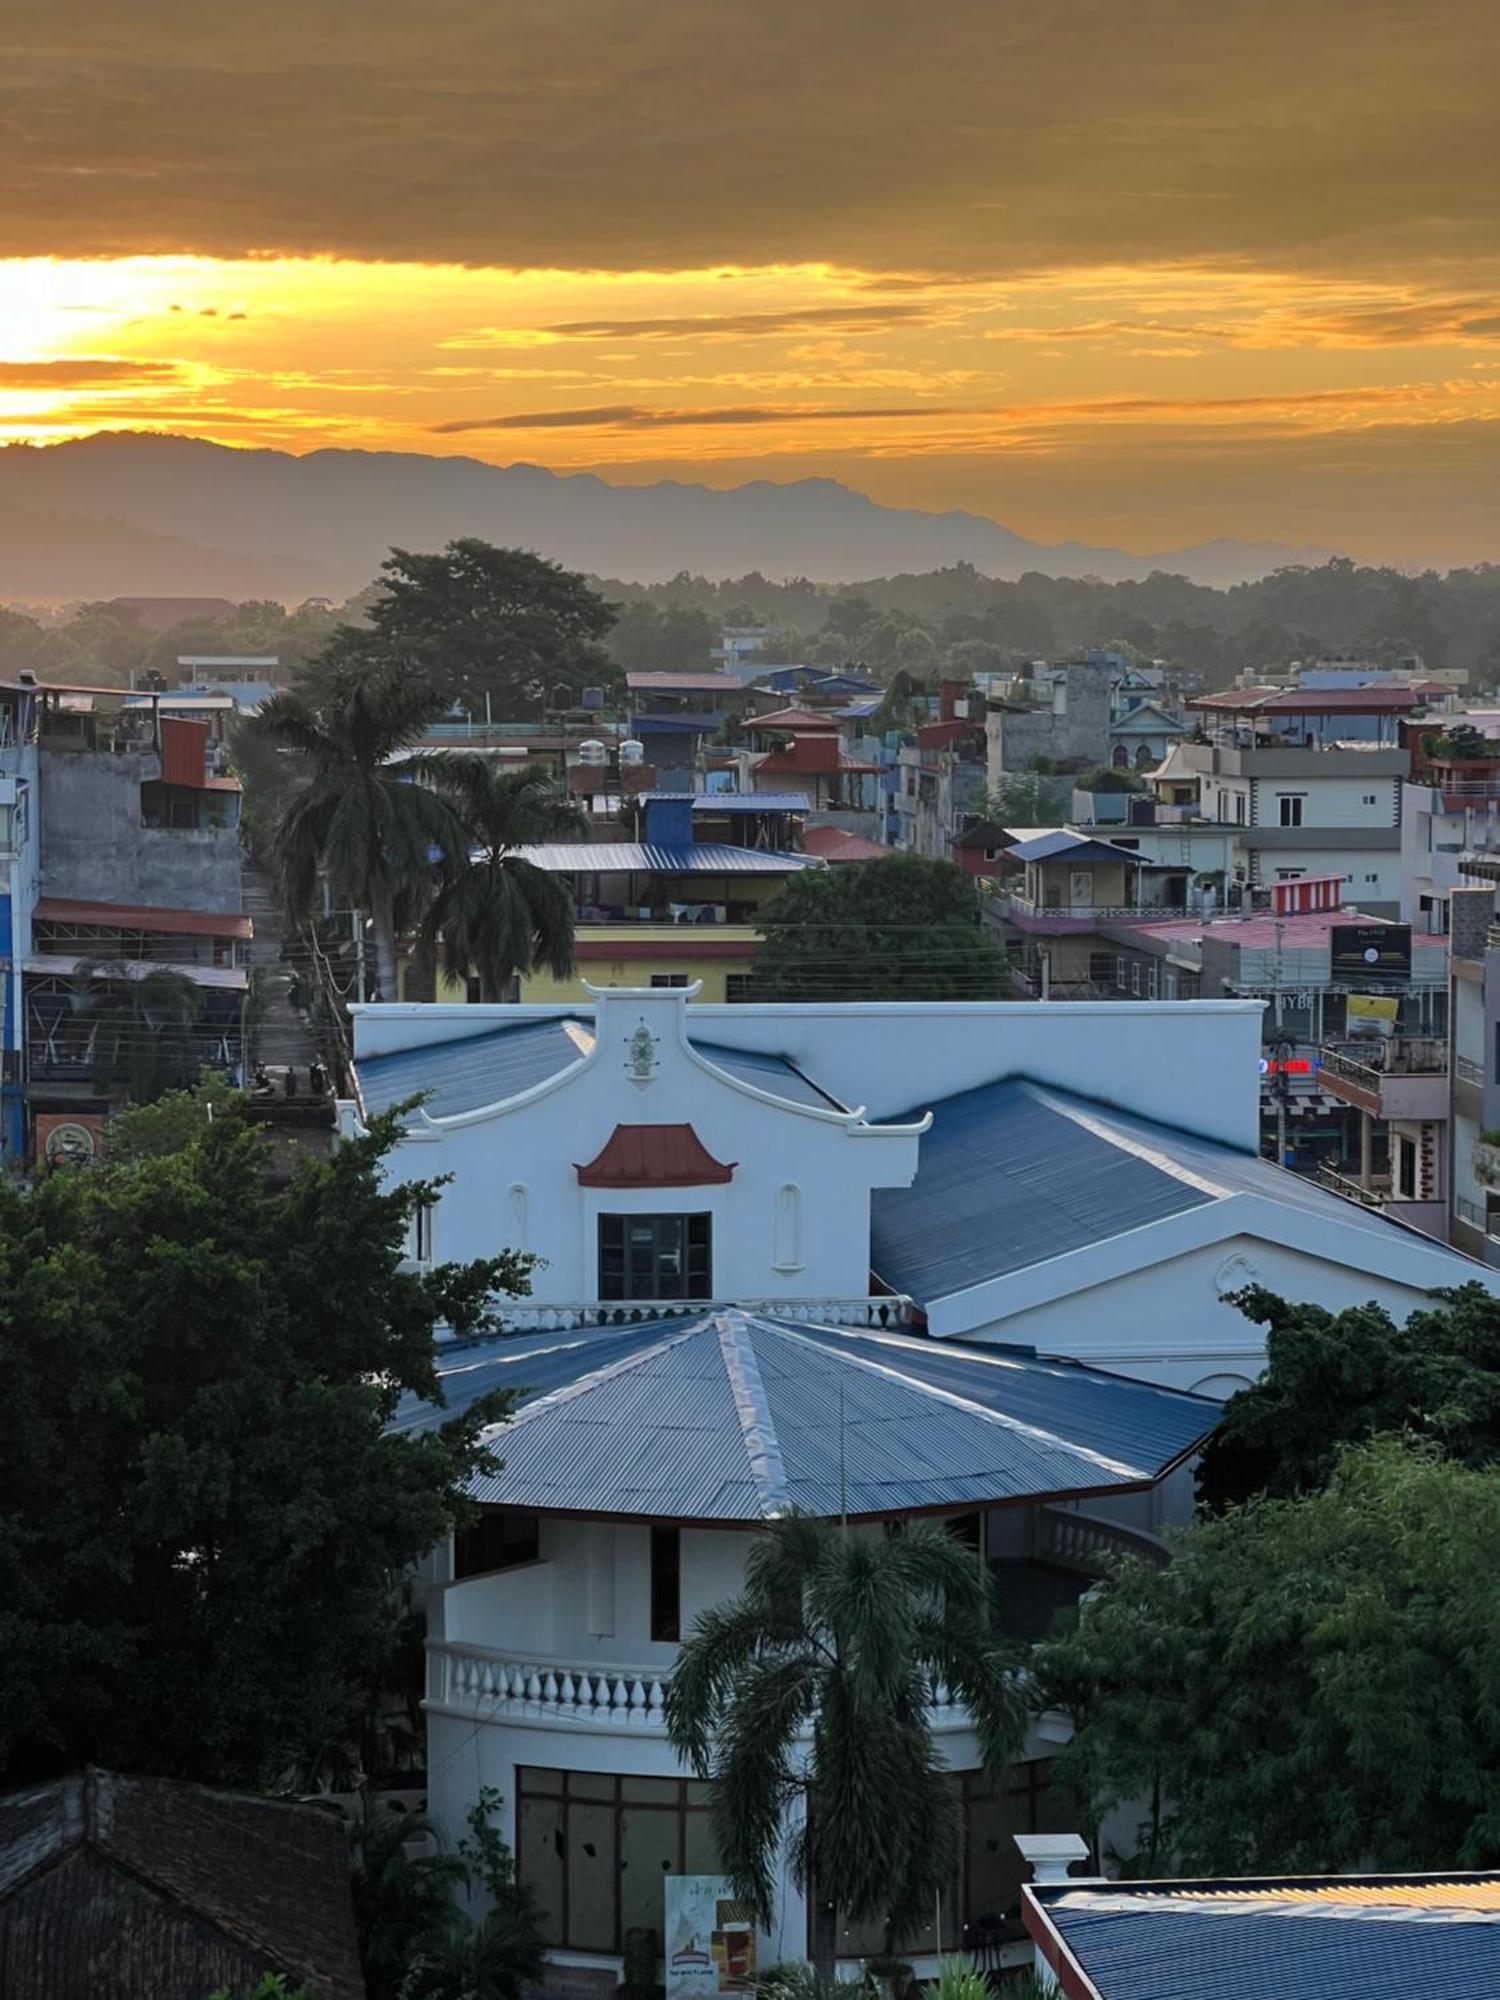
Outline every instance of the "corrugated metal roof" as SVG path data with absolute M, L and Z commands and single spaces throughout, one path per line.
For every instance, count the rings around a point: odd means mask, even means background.
M 1403 2000 L 1420 1993 L 1445 2000 L 1491 2000 L 1500 1989 L 1500 1875 L 1349 1880 L 1041 1886 L 1027 1890 L 1044 1926 L 1059 1936 L 1103 2000 L 1356 2000 Z M 1028 1928 L 1039 1920 L 1028 1910 Z
M 486 1106 L 516 1095 L 580 1062 L 593 1044 L 593 1025 L 569 1018 L 558 1018 L 493 1029 L 456 1040 L 360 1059 L 357 1066 L 364 1105 L 372 1114 L 425 1092 L 424 1107 L 434 1116 L 449 1116 Z
M 521 1413 L 496 1436 L 505 1467 L 469 1488 L 476 1500 L 548 1511 L 736 1522 L 773 1518 L 795 1508 L 826 1516 L 839 1513 L 842 1489 L 850 1515 L 868 1516 L 1133 1487 L 1153 1482 L 1212 1429 L 1219 1410 L 1204 1400 L 1088 1369 L 916 1336 L 845 1331 L 724 1310 L 694 1319 L 456 1351 L 439 1362 L 449 1411 L 403 1403 L 395 1428 L 423 1429 L 503 1383 L 524 1389 Z
M 547 873 L 650 873 L 666 875 L 783 875 L 819 864 L 804 854 L 744 848 L 725 843 L 697 842 L 682 847 L 645 842 L 577 843 L 555 842 L 518 847 L 511 851 Z
M 1010 849 L 1011 858 L 1024 862 L 1039 862 L 1056 858 L 1093 862 L 1138 862 L 1139 855 L 1064 828 L 1043 832 L 1032 838 L 1019 841 Z
M 1386 1232 L 1398 1225 L 1263 1159 L 1016 1078 L 956 1095 L 933 1106 L 933 1125 L 920 1142 L 917 1178 L 908 1189 L 877 1189 L 872 1193 L 871 1264 L 881 1281 L 929 1306 L 934 1300 L 1234 1194 L 1251 1193 L 1351 1227 Z
M 591 1021 L 561 1017 L 480 1030 L 463 1037 L 388 1054 L 361 1058 L 356 1062 L 365 1109 L 374 1113 L 425 1092 L 425 1108 L 434 1116 L 449 1116 L 499 1103 L 578 1064 L 593 1042 Z M 784 1056 L 730 1048 L 694 1038 L 694 1045 L 714 1066 L 790 1102 L 842 1110 L 847 1108 L 821 1089 Z
M 642 795 L 643 804 L 654 801 L 675 802 L 691 801 L 696 812 L 715 813 L 803 812 L 810 808 L 806 794 L 793 792 L 783 793 L 682 792 L 662 790 L 653 790 Z
M 251 918 L 243 913 L 216 913 L 201 910 L 128 905 L 50 897 L 37 900 L 32 912 L 34 920 L 89 926 L 184 935 L 204 935 L 249 940 L 254 933 Z

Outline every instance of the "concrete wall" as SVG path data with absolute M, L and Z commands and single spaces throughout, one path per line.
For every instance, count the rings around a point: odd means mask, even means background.
M 49 897 L 227 913 L 242 909 L 242 859 L 238 832 L 234 828 L 174 829 L 142 826 L 140 785 L 158 776 L 160 759 L 154 753 L 114 755 L 101 752 L 45 750 L 40 759 L 42 894 Z

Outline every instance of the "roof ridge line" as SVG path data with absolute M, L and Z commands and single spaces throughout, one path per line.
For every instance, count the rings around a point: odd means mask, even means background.
M 742 1312 L 726 1312 L 715 1315 L 717 1337 L 746 1449 L 750 1473 L 765 1518 L 779 1518 L 789 1507 L 790 1497 L 784 1464 L 757 1359 L 748 1338 L 750 1318 Z
M 1172 1159 L 1168 1154 L 1109 1123 L 1105 1117 L 1080 1108 L 1046 1085 L 1029 1078 L 1017 1079 L 1022 1090 L 1034 1100 L 1068 1119 L 1094 1136 L 1141 1160 L 1167 1175 L 1212 1197 L 1228 1198 L 1240 1191 Z M 1120 1115 L 1151 1123 L 1160 1121 L 1143 1120 L 1139 1113 L 1124 1113 Z M 1184 1131 L 1181 1136 L 1191 1141 L 1195 1136 Z M 1242 1157 L 1257 1157 L 1247 1153 Z
M 1138 1479 L 1141 1469 L 1021 1419 L 986 1407 L 956 1392 L 922 1380 L 901 1369 L 852 1352 L 845 1358 L 855 1366 L 934 1398 L 966 1414 L 1009 1431 L 1077 1454 L 1111 1473 L 1129 1479 Z M 774 1330 L 830 1358 L 832 1351 L 782 1322 Z

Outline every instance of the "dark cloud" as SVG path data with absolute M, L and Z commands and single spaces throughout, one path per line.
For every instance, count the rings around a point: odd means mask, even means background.
M 104 385 L 117 382 L 127 385 L 174 381 L 178 372 L 175 362 L 165 361 L 86 357 L 29 361 L 0 359 L 0 386 L 15 389 L 54 389 Z
M 655 409 L 634 404 L 501 415 L 485 418 L 452 420 L 429 427 L 433 434 L 452 435 L 464 433 L 573 428 L 642 429 L 738 426 L 882 419 L 908 419 L 953 413 L 934 405 L 886 408 L 738 406 L 689 409 Z
M 272 0 L 234 9 L 72 0 L 6 22 L 4 203 L 0 210 L 0 254 L 290 253 L 548 267 L 631 269 L 821 260 L 869 271 L 930 277 L 1106 261 L 1238 257 L 1286 267 L 1382 267 L 1489 255 L 1500 196 L 1493 160 L 1494 0 L 1262 0 L 1254 7 L 1153 0 L 1147 13 L 1105 0 L 931 0 L 918 16 L 904 0 L 640 0 L 578 0 L 547 10 L 521 0 L 368 0 L 357 14 Z
M 816 331 L 833 326 L 842 331 L 878 331 L 895 325 L 929 324 L 938 316 L 929 306 L 890 304 L 865 306 L 837 306 L 728 314 L 606 319 L 560 322 L 536 330 L 554 337 L 584 340 L 686 338 L 696 341 L 712 338 L 738 339 Z

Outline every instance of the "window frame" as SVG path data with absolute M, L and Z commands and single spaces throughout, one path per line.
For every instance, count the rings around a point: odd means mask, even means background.
M 711 1210 L 636 1211 L 610 1210 L 598 1213 L 596 1229 L 596 1298 L 602 1302 L 625 1303 L 647 1300 L 709 1299 L 713 1298 L 713 1214 Z M 680 1289 L 660 1288 L 662 1260 L 666 1253 L 659 1228 L 650 1255 L 654 1289 L 637 1289 L 633 1262 L 632 1229 L 667 1223 L 683 1224 Z M 701 1289 L 693 1284 L 695 1271 L 701 1276 Z

